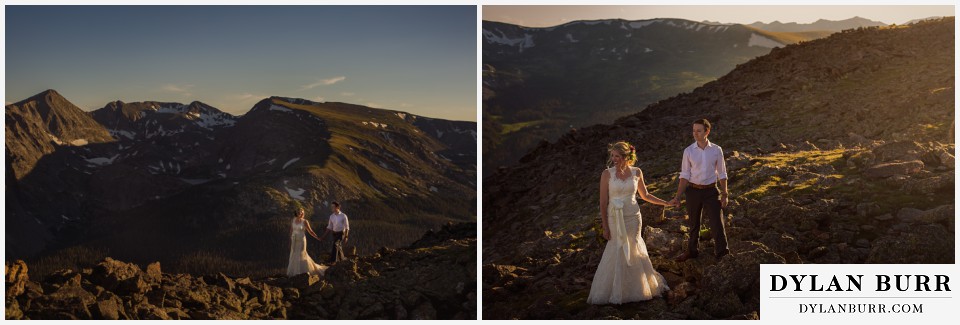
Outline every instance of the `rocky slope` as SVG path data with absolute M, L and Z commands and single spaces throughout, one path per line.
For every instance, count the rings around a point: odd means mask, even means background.
M 363 256 L 383 246 L 398 247 L 411 243 L 424 231 L 450 221 L 474 221 L 476 206 L 475 181 L 476 123 L 434 119 L 401 112 L 341 103 L 320 103 L 300 99 L 277 97 L 264 99 L 243 116 L 234 117 L 204 103 L 113 102 L 91 113 L 82 112 L 52 90 L 8 107 L 7 167 L 17 178 L 7 180 L 7 257 L 28 259 L 41 274 L 78 262 L 109 256 L 141 264 L 159 259 L 170 271 L 216 270 L 265 275 L 285 265 L 285 231 L 297 205 L 303 205 L 316 229 L 323 229 L 331 200 L 343 203 L 356 235 L 351 242 Z M 22 128 L 20 121 L 41 121 L 45 110 L 64 122 L 28 123 Z M 38 149 L 30 145 L 49 140 L 47 134 L 64 140 Z M 82 136 L 88 143 L 68 144 Z M 314 255 L 327 248 L 314 244 Z M 240 268 L 249 263 L 258 264 L 258 268 Z
M 737 67 L 734 71 L 697 89 L 651 105 L 642 112 L 621 118 L 611 125 L 596 125 L 569 132 L 554 143 L 542 142 L 514 167 L 502 168 L 484 180 L 483 271 L 484 313 L 492 318 L 608 318 L 681 319 L 754 318 L 759 316 L 759 263 L 954 263 L 954 113 L 954 18 L 906 26 L 864 29 L 835 34 L 827 38 L 782 48 Z M 605 243 L 600 237 L 597 180 L 606 160 L 606 144 L 622 139 L 635 143 L 648 188 L 663 199 L 675 194 L 682 149 L 691 143 L 691 121 L 706 117 L 715 123 L 710 139 L 723 147 L 729 171 L 732 202 L 725 214 L 732 253 L 718 261 L 706 253 L 696 260 L 678 264 L 671 259 L 681 252 L 688 231 L 701 231 L 700 252 L 713 251 L 710 228 L 686 229 L 684 209 L 661 209 L 643 203 L 643 235 L 656 268 L 665 275 L 672 290 L 666 297 L 622 306 L 591 306 L 584 303 Z
M 609 123 L 618 117 L 638 112 L 648 105 L 676 94 L 689 91 L 727 73 L 737 65 L 769 52 L 773 48 L 826 36 L 831 32 L 774 33 L 742 25 L 711 24 L 678 19 L 657 19 L 633 21 L 611 19 L 592 21 L 578 21 L 547 28 L 531 28 L 489 21 L 483 21 L 483 74 L 484 164 L 486 177 L 496 168 L 513 164 L 542 138 L 552 141 L 572 128 L 599 123 Z
M 160 262 L 151 263 L 144 267 L 108 258 L 86 268 L 59 270 L 39 281 L 31 280 L 26 263 L 21 260 L 6 263 L 6 319 L 476 319 L 476 224 L 445 225 L 440 231 L 429 233 L 410 247 L 398 250 L 384 249 L 374 255 L 341 262 L 329 268 L 323 277 L 304 274 L 293 277 L 274 276 L 254 279 L 223 274 L 201 275 L 163 273 Z

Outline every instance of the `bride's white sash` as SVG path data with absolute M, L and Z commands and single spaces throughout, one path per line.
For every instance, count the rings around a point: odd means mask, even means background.
M 608 221 L 613 221 L 612 228 L 613 235 L 611 239 L 614 243 L 613 244 L 621 247 L 628 267 L 633 265 L 630 252 L 630 245 L 624 221 L 623 210 L 625 203 L 622 197 L 612 198 L 611 197 L 610 202 L 612 206 L 611 210 L 612 214 L 608 213 Z

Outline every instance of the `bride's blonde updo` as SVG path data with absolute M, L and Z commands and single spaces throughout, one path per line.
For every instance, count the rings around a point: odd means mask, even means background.
M 619 152 L 626 160 L 627 166 L 632 166 L 637 162 L 636 150 L 634 146 L 625 141 L 620 141 L 608 145 L 608 165 L 613 165 L 613 161 L 609 154 L 615 151 Z

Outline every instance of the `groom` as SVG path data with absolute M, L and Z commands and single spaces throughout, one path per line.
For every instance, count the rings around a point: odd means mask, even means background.
M 716 247 L 714 252 L 718 258 L 729 253 L 721 211 L 728 204 L 727 175 L 722 148 L 707 139 L 711 129 L 711 123 L 706 119 L 701 119 L 693 122 L 692 129 L 695 142 L 686 148 L 683 153 L 679 186 L 675 197 L 670 201 L 671 205 L 678 206 L 682 196 L 686 191 L 686 205 L 689 216 L 688 224 L 690 232 L 687 251 L 676 258 L 679 263 L 698 256 L 698 245 L 702 212 L 708 216 Z
M 329 216 L 328 225 L 325 232 L 320 238 L 321 243 L 325 235 L 332 233 L 334 242 L 329 261 L 332 264 L 346 259 L 343 249 L 343 245 L 348 241 L 350 231 L 349 222 L 346 214 L 341 211 L 339 202 L 335 201 L 331 203 L 332 214 Z

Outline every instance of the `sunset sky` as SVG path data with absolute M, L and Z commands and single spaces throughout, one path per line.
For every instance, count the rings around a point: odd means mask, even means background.
M 98 109 L 110 101 L 166 101 L 188 103 L 196 99 L 236 115 L 245 113 L 259 100 L 273 95 L 321 101 L 338 101 L 403 111 L 428 117 L 475 121 L 477 115 L 476 6 L 29 6 L 5 6 L 6 45 L 5 103 L 16 102 L 47 89 L 55 89 L 84 110 Z
M 775 21 L 805 23 L 811 23 L 819 19 L 842 20 L 857 16 L 889 24 L 901 24 L 914 19 L 927 18 L 933 16 L 954 16 L 954 6 L 936 6 L 888 5 L 876 6 L 820 5 L 808 6 L 786 5 L 686 5 L 678 6 L 658 5 L 648 6 L 483 6 L 483 19 L 510 23 L 530 27 L 543 27 L 554 26 L 576 20 L 586 20 L 620 18 L 630 20 L 637 20 L 659 18 L 678 18 L 690 20 L 748 24 L 760 21 L 766 23 Z

